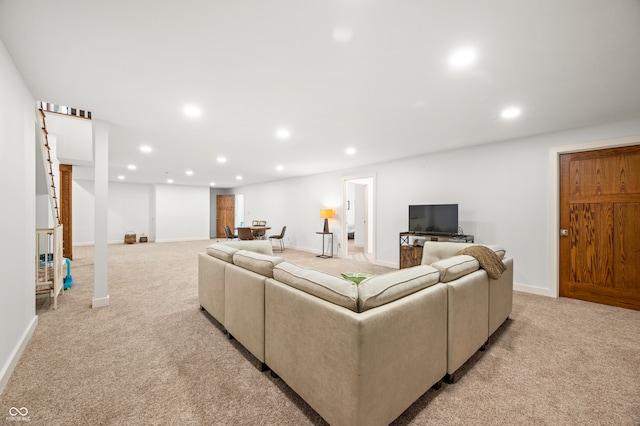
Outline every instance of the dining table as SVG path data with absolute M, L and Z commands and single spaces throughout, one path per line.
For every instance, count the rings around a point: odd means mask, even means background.
M 235 228 L 236 230 L 241 228 L 245 229 L 249 229 L 254 237 L 254 239 L 266 239 L 266 231 L 271 229 L 271 227 L 269 226 L 248 226 L 244 227 L 239 227 Z M 260 235 L 258 236 L 255 235 Z

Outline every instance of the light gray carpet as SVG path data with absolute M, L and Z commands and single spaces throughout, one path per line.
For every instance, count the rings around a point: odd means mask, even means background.
M 74 286 L 60 297 L 58 311 L 52 311 L 48 298 L 37 300 L 39 324 L 0 399 L 0 424 L 15 424 L 8 413 L 11 407 L 26 407 L 31 425 L 134 425 L 138 424 L 247 425 L 287 425 L 324 424 L 323 420 L 283 382 L 259 371 L 259 363 L 236 341 L 228 341 L 220 326 L 199 308 L 197 297 L 197 255 L 209 242 L 154 243 L 109 246 L 109 281 L 110 307 L 91 309 L 93 286 L 93 247 L 75 247 L 72 268 Z M 568 299 L 558 299 L 515 293 L 512 317 L 490 340 L 486 351 L 477 353 L 462 369 L 458 382 L 426 393 L 393 423 L 399 425 L 530 425 L 640 425 L 640 312 Z M 319 259 L 311 254 L 288 249 L 281 255 L 293 262 L 335 274 L 345 271 L 383 273 L 387 268 L 341 259 Z

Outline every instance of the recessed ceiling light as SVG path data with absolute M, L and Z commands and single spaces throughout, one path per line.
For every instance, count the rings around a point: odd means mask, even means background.
M 277 138 L 282 140 L 289 139 L 291 135 L 289 130 L 284 128 L 283 128 L 276 130 L 276 136 Z
M 277 165 L 276 168 L 277 171 L 283 171 L 284 169 L 285 168 L 281 165 Z
M 191 176 L 195 173 L 191 170 L 187 170 L 186 172 L 185 170 L 185 174 Z
M 223 164 L 227 162 L 227 158 L 226 158 L 222 156 L 221 156 L 217 158 L 217 162 L 221 164 Z
M 350 147 L 345 150 L 345 151 L 347 155 L 352 155 L 356 153 L 356 149 L 352 147 Z
M 211 182 L 210 185 L 211 186 L 215 186 L 215 182 Z
M 167 181 L 166 182 L 171 184 L 172 183 L 174 182 L 173 179 L 167 179 Z
M 353 36 L 353 32 L 352 28 L 344 26 L 338 26 L 333 29 L 333 38 L 336 42 L 341 43 L 345 43 L 350 42 Z
M 125 178 L 125 176 L 121 175 L 119 175 L 118 178 L 120 180 L 124 180 Z
M 147 145 L 144 145 L 140 147 L 140 151 L 145 153 L 149 153 L 152 152 L 152 148 L 151 147 Z
M 449 57 L 449 64 L 452 68 L 457 69 L 461 69 L 465 68 L 469 66 L 475 62 L 477 58 L 477 54 L 475 49 L 469 48 L 462 48 L 452 53 Z
M 237 180 L 241 180 L 244 178 L 240 175 L 237 175 L 236 178 Z
M 509 106 L 511 107 L 504 108 L 501 112 L 500 114 L 503 119 L 507 120 L 514 119 L 520 116 L 522 111 L 520 107 L 516 106 Z
M 136 170 L 137 166 L 136 168 L 136 165 L 132 164 L 130 164 L 126 167 L 130 170 Z
M 183 110 L 184 114 L 191 118 L 197 118 L 201 116 L 202 112 L 200 108 L 196 106 L 192 105 L 186 105 Z

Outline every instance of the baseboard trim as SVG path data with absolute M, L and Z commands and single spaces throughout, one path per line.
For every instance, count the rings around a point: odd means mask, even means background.
M 2 370 L 0 372 L 0 395 L 2 394 L 17 364 L 20 359 L 38 324 L 38 318 L 36 314 L 23 334 L 18 345 L 14 349 Z
M 210 238 L 180 238 L 178 239 L 155 239 L 154 242 L 157 243 L 163 243 L 180 242 L 201 241 L 210 241 Z
M 543 288 L 537 287 L 521 284 L 514 283 L 513 288 L 514 291 L 538 295 L 555 298 L 556 296 L 552 294 L 551 290 L 547 288 Z
M 399 263 L 385 261 L 379 260 L 374 260 L 370 263 L 372 263 L 376 265 L 387 267 L 395 269 L 399 269 Z
M 92 301 L 92 308 L 96 308 L 105 307 L 109 305 L 109 296 L 107 295 L 106 297 L 102 298 L 93 298 Z

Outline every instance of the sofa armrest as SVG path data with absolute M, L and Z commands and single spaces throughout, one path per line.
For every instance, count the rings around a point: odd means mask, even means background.
M 265 362 L 277 374 L 330 424 L 342 425 L 364 425 L 389 424 L 434 384 L 446 374 L 446 344 L 447 292 L 445 284 L 437 284 L 393 302 L 361 313 L 354 312 L 274 280 L 267 279 L 265 287 Z

